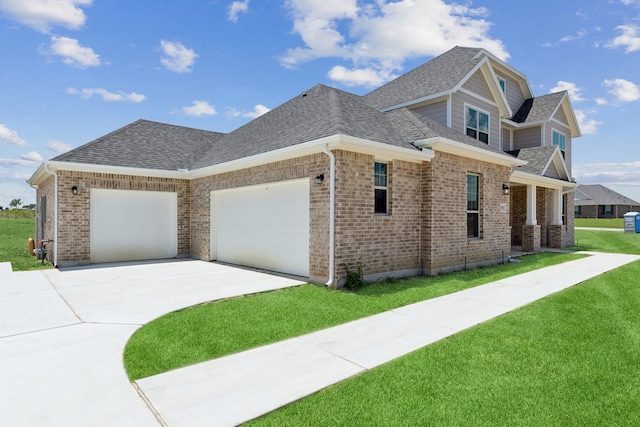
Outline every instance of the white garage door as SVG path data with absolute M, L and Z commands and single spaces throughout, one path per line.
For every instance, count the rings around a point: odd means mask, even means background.
M 170 258 L 177 257 L 177 193 L 169 192 L 135 191 L 102 189 L 92 189 L 90 195 L 90 225 L 91 259 L 92 263 Z
M 291 181 L 216 191 L 211 191 L 211 257 L 219 261 L 309 277 L 309 179 Z

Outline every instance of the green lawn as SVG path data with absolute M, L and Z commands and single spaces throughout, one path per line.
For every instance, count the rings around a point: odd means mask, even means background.
M 577 218 L 575 220 L 575 226 L 578 227 L 603 228 L 615 228 L 624 229 L 624 218 L 606 219 Z
M 636 262 L 450 337 L 271 413 L 249 424 L 259 426 L 534 426 L 640 426 L 640 307 L 640 263 Z
M 124 354 L 125 367 L 130 379 L 134 380 L 184 366 L 304 334 L 427 299 L 432 298 L 561 262 L 577 258 L 581 255 L 543 253 L 525 257 L 521 264 L 509 264 L 427 278 L 423 277 L 366 286 L 356 293 L 330 290 L 320 286 L 308 285 L 198 306 L 168 314 L 146 325 L 137 331 L 127 344 Z
M 580 250 L 635 254 L 640 254 L 640 234 L 608 231 L 586 230 L 575 230 L 575 240 L 576 246 L 570 249 Z
M 0 262 L 5 262 L 10 261 L 14 271 L 20 271 L 47 268 L 51 268 L 51 264 L 43 264 L 33 256 L 28 255 L 28 250 L 27 241 L 29 237 L 34 237 L 35 226 L 34 217 L 22 215 L 17 212 L 3 212 L 0 215 Z

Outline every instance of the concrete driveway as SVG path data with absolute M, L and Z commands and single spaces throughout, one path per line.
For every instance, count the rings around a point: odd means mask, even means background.
M 122 354 L 127 341 L 140 326 L 168 312 L 203 302 L 300 285 L 302 281 L 207 262 L 191 260 L 86 267 L 82 268 L 11 273 L 0 267 L 0 415 L 3 426 L 159 426 L 159 422 L 128 380 L 123 367 Z

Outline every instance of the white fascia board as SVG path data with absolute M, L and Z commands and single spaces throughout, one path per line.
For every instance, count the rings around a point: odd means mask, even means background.
M 513 121 L 507 118 L 503 118 L 502 121 L 503 123 L 516 128 L 526 128 L 544 125 L 548 122 L 545 120 L 541 120 L 529 122 L 519 123 Z
M 507 154 L 496 153 L 476 147 L 441 137 L 427 139 L 417 141 L 413 144 L 420 148 L 426 148 L 459 156 L 472 159 L 500 165 L 513 167 L 526 165 L 528 162 L 516 158 Z
M 273 151 L 191 171 L 190 178 L 198 178 L 266 164 L 289 159 L 323 152 L 324 146 L 327 145 L 330 150 L 342 149 L 350 151 L 373 155 L 377 158 L 389 160 L 401 160 L 416 163 L 420 163 L 424 161 L 429 161 L 434 157 L 434 153 L 399 147 L 387 144 L 340 134 L 327 137 Z
M 418 106 L 418 104 L 424 104 L 428 103 L 432 101 L 436 101 L 440 98 L 444 99 L 454 91 L 451 90 L 444 91 L 433 94 L 423 97 L 412 100 L 402 103 L 380 109 L 379 111 L 384 113 L 390 111 L 401 108 L 407 107 Z
M 185 170 L 176 171 L 140 168 L 126 167 L 107 165 L 79 163 L 54 161 L 47 161 L 46 163 L 52 171 L 56 172 L 60 170 L 79 172 L 113 174 L 152 177 L 179 179 L 189 179 L 189 172 Z
M 37 184 L 45 174 L 43 165 L 48 164 L 50 171 L 64 170 L 80 172 L 113 174 L 178 179 L 194 179 L 280 161 L 323 152 L 323 146 L 328 145 L 331 150 L 342 149 L 373 155 L 377 158 L 389 160 L 402 160 L 417 163 L 430 160 L 435 156 L 433 152 L 393 146 L 388 144 L 338 134 L 289 147 L 216 165 L 206 167 L 189 171 L 185 170 L 174 171 L 89 164 L 52 161 L 44 162 L 29 180 L 30 184 Z
M 510 182 L 517 184 L 532 185 L 549 188 L 560 189 L 560 190 L 564 187 L 577 188 L 579 184 L 561 180 L 528 173 L 522 171 L 514 170 L 511 174 Z
M 494 98 L 499 100 L 498 105 L 499 110 L 502 117 L 512 117 L 513 113 L 510 107 L 506 98 L 506 94 L 502 90 L 498 83 L 497 77 L 494 70 L 489 61 L 487 61 L 485 66 L 480 69 L 483 75 L 488 82 L 489 88 Z
M 39 185 L 42 181 L 46 173 L 45 169 L 45 165 L 46 161 L 40 164 L 40 165 L 32 175 L 26 182 L 30 185 Z

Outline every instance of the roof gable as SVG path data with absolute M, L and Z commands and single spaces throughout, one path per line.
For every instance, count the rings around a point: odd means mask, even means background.
M 561 152 L 557 146 L 544 146 L 540 147 L 526 148 L 509 152 L 519 159 L 529 162 L 527 164 L 519 167 L 519 170 L 530 174 L 568 181 L 570 180 L 570 174 L 562 156 Z
M 571 129 L 571 136 L 575 138 L 580 136 L 579 126 L 569 99 L 567 90 L 553 93 L 525 100 L 519 110 L 515 113 L 511 119 L 514 123 L 529 124 L 538 124 L 544 122 L 548 122 L 559 116 L 564 115 L 567 121 L 566 125 Z

